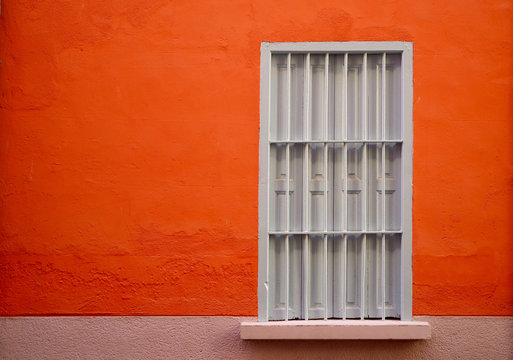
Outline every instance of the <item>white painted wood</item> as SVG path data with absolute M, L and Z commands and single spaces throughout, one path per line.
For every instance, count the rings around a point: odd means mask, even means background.
M 344 97 L 343 95 L 344 102 L 343 125 L 343 137 L 346 142 L 344 143 L 343 158 L 344 190 L 343 188 L 343 201 L 344 231 L 348 232 L 348 209 L 347 200 L 348 202 L 347 191 L 348 187 L 347 184 L 348 148 L 347 150 L 348 130 L 348 65 L 349 67 L 348 59 L 348 55 L 347 51 L 344 55 Z M 343 281 L 342 304 L 342 317 L 345 321 L 347 317 L 348 279 L 349 270 L 348 269 L 348 238 L 347 233 L 344 234 L 343 255 Z
M 302 236 L 289 235 L 289 278 L 289 287 L 288 292 L 289 296 L 288 319 L 299 319 L 303 318 L 302 311 L 302 271 L 303 273 L 302 255 L 303 241 Z
M 276 53 L 290 52 L 295 53 L 323 53 L 327 52 L 332 53 L 342 52 L 353 53 L 362 53 L 367 52 L 380 53 L 384 52 L 391 53 L 403 53 L 412 50 L 412 44 L 408 42 L 365 42 L 292 42 L 270 43 L 265 43 L 271 52 Z
M 310 286 L 309 291 L 309 296 L 308 319 L 322 319 L 324 316 L 324 286 L 323 275 L 324 261 L 323 250 L 324 236 L 310 236 L 309 239 L 310 246 L 309 261 L 310 259 L 309 268 L 309 282 Z
M 303 150 L 303 145 L 299 144 L 290 144 L 290 181 L 289 181 L 290 221 L 289 232 L 302 232 L 303 194 L 303 163 L 304 159 Z
M 290 132 L 291 136 L 290 139 L 304 141 L 304 123 L 305 111 L 304 107 L 305 99 L 304 95 L 305 83 L 304 70 L 305 54 L 293 54 L 291 57 L 291 103 L 290 107 L 291 111 L 291 128 Z
M 384 52 L 382 55 L 382 63 L 381 67 L 382 73 L 381 79 L 382 89 L 381 93 L 382 97 L 381 103 L 382 107 L 381 113 L 382 117 L 381 126 L 381 139 L 384 140 L 387 126 L 387 114 L 386 110 L 387 98 L 386 86 L 387 82 L 386 73 L 387 56 Z M 382 234 L 381 242 L 380 261 L 380 297 L 381 314 L 382 320 L 385 320 L 385 282 L 385 234 Z M 381 186 L 382 199 L 386 199 L 386 187 L 387 177 L 385 164 L 386 158 L 386 144 L 382 142 L 382 163 Z M 382 201 L 382 230 L 386 230 L 385 219 L 385 201 Z
M 309 319 L 308 313 L 309 301 L 309 289 L 310 285 L 309 276 L 309 235 L 305 235 L 303 243 L 303 272 L 302 270 L 303 276 L 303 297 L 302 302 L 303 306 L 302 309 L 303 313 L 302 316 L 305 320 Z
M 288 198 L 287 228 L 290 235 L 294 231 L 301 231 L 302 221 L 301 222 L 302 210 L 302 190 L 303 186 L 302 165 L 303 158 L 301 145 L 290 142 L 293 139 L 301 139 L 303 128 L 303 102 L 304 80 L 303 71 L 304 55 L 291 55 L 290 52 L 287 56 L 288 86 L 287 143 L 288 159 L 287 163 L 289 167 L 287 171 L 289 188 L 287 192 Z M 287 308 L 286 320 L 302 318 L 302 296 L 301 292 L 302 286 L 302 241 L 300 236 L 289 235 L 287 238 L 288 257 L 287 262 Z
M 268 321 L 269 309 L 268 303 L 269 299 L 268 293 L 269 285 L 269 236 L 268 232 L 269 216 L 269 200 L 270 196 L 269 191 L 269 169 L 270 165 L 269 156 L 269 147 L 268 143 L 270 130 L 269 129 L 270 118 L 271 76 L 271 55 L 270 48 L 268 43 L 262 43 L 261 48 L 261 62 L 260 85 L 261 92 L 260 101 L 260 137 L 259 152 L 260 156 L 259 163 L 259 188 L 258 186 L 259 200 L 258 249 L 258 321 Z
M 328 114 L 329 98 L 328 94 L 329 84 L 329 54 L 326 52 L 324 63 L 324 73 L 325 77 L 324 82 L 324 109 L 323 113 L 324 117 L 323 124 L 324 128 L 323 141 L 324 139 L 323 156 L 324 163 L 323 166 L 324 190 L 324 231 L 328 231 L 328 194 L 329 196 L 328 187 L 328 145 L 326 142 L 328 139 Z M 323 272 L 324 290 L 323 294 L 324 318 L 326 321 L 328 317 L 328 236 L 324 235 Z
M 367 231 L 381 231 L 381 219 L 380 215 L 381 211 L 380 198 L 380 193 L 378 187 L 378 183 L 380 175 L 381 159 L 381 146 L 376 143 L 369 143 L 367 146 L 367 176 L 368 180 L 367 185 Z
M 324 241 L 323 266 L 324 264 L 323 273 L 323 280 L 324 284 L 323 289 L 323 304 L 324 306 L 323 310 L 324 320 L 328 320 L 328 235 L 324 235 Z
M 377 245 L 377 238 L 381 235 L 377 234 L 367 234 L 366 241 L 366 258 L 367 262 L 366 270 L 367 296 L 365 304 L 366 309 L 365 310 L 366 317 L 375 318 L 381 317 L 381 314 L 378 310 L 380 294 L 380 264 L 379 262 L 381 258 L 379 253 L 380 249 Z
M 284 245 L 285 247 L 284 237 L 271 236 L 269 240 L 269 308 L 269 320 L 283 320 L 285 317 L 285 294 L 284 290 L 285 282 L 285 256 Z
M 310 299 L 309 295 L 310 287 L 310 269 L 309 265 L 310 259 L 309 255 L 310 243 L 310 238 L 308 234 L 305 236 L 304 251 L 303 250 L 304 258 L 304 279 L 303 283 L 304 295 L 304 311 L 303 315 L 306 321 L 309 319 L 309 309 Z M 310 151 L 309 144 L 305 142 L 304 159 L 304 205 L 303 209 L 305 214 L 304 219 L 304 225 L 303 230 L 306 232 L 310 231 L 310 220 L 309 213 L 310 203 L 309 199 L 310 195 L 309 188 L 309 182 L 310 178 L 309 173 L 309 155 Z M 306 79 L 305 84 L 305 89 L 304 98 L 307 99 L 305 102 L 305 124 L 304 128 L 306 140 L 310 140 L 310 133 L 309 129 L 311 120 L 310 115 L 310 101 L 308 101 L 310 97 L 311 80 L 310 71 L 310 61 L 311 57 L 310 53 L 306 53 L 305 75 Z
M 401 317 L 401 303 L 402 299 L 401 288 L 401 247 L 403 243 L 400 234 L 396 234 L 394 235 L 386 235 L 386 244 L 387 249 L 386 254 L 387 255 L 386 262 L 386 270 L 388 274 L 386 278 L 388 279 L 385 296 L 386 302 L 386 317 L 394 317 L 398 318 Z
M 289 301 L 290 289 L 290 251 L 289 236 L 288 234 L 285 238 L 285 260 L 286 258 L 285 265 L 285 316 L 285 321 L 288 321 L 289 317 L 290 299 Z
M 348 60 L 347 87 L 348 85 L 347 92 L 348 101 L 347 108 L 347 140 L 356 140 L 360 142 L 363 140 L 362 131 L 362 121 L 361 117 L 363 112 L 363 77 L 362 73 L 363 61 L 363 55 L 357 54 L 359 55 L 350 55 Z
M 330 236 L 332 240 L 333 252 L 331 258 L 333 262 L 333 276 L 332 297 L 333 301 L 332 308 L 332 316 L 336 318 L 344 318 L 345 283 L 346 282 L 345 275 L 346 253 L 345 242 L 346 240 L 344 235 L 339 234 Z
M 386 238 L 385 234 L 382 234 L 381 243 L 381 296 L 381 300 L 382 320 L 385 320 L 386 314 L 386 309 L 385 311 L 386 305 L 386 287 L 387 283 L 386 276 L 387 275 L 386 270 Z
M 364 234 L 362 243 L 361 248 L 361 256 L 360 279 L 360 319 L 364 319 L 367 315 L 366 311 L 368 307 L 367 300 L 367 291 L 366 287 L 367 281 L 366 282 L 367 276 L 367 234 Z
M 401 201 L 402 207 L 401 212 L 402 228 L 400 272 L 401 279 L 400 302 L 399 307 L 402 320 L 412 320 L 412 174 L 413 164 L 412 160 L 413 152 L 413 123 L 412 119 L 413 95 L 413 43 L 404 43 L 404 49 L 401 54 L 401 115 L 402 119 L 401 123 L 402 129 L 403 148 L 401 161 L 402 165 L 401 170 Z
M 384 139 L 402 139 L 401 130 L 401 96 L 394 96 L 394 94 L 401 94 L 401 54 L 386 54 L 385 89 L 385 115 L 387 120 L 385 128 L 385 134 Z
M 289 317 L 289 306 L 290 302 L 289 297 L 290 293 L 290 252 L 289 235 L 286 235 L 285 240 L 286 275 L 285 276 L 285 321 L 288 321 Z M 287 112 L 287 121 L 286 123 L 287 141 L 290 141 L 291 119 L 291 93 L 292 95 L 291 86 L 291 54 L 288 52 L 287 59 Z M 286 175 L 286 231 L 289 231 L 290 227 L 290 178 L 291 180 L 290 171 L 290 144 L 286 143 L 286 168 L 287 166 Z
M 309 96 L 310 108 L 310 131 L 309 131 L 311 139 L 316 140 L 324 141 L 323 136 L 325 119 L 324 112 L 325 108 L 324 104 L 325 92 L 325 56 L 316 54 L 310 56 L 310 92 Z
M 386 151 L 385 164 L 385 185 L 381 185 L 385 188 L 385 230 L 401 230 L 401 210 L 402 204 L 400 195 L 402 186 L 401 177 L 401 168 L 402 146 L 401 144 L 386 144 L 385 147 Z
M 326 234 L 331 235 L 339 235 L 346 234 L 351 235 L 374 234 L 383 234 L 381 233 L 390 234 L 401 234 L 401 231 L 380 231 L 382 230 L 374 231 L 325 231 L 327 232 L 322 231 L 293 231 L 289 232 L 285 231 L 268 231 L 269 235 L 286 235 L 290 234 L 297 235 L 322 235 Z
M 342 277 L 343 281 L 342 288 L 342 318 L 345 320 L 347 317 L 347 300 L 346 302 L 347 294 L 347 234 L 344 234 L 343 243 L 343 255 L 342 260 L 343 258 L 342 269 Z
M 347 172 L 346 176 L 347 192 L 347 225 L 349 231 L 362 231 L 362 181 L 363 176 L 362 171 L 362 164 L 363 146 L 360 144 L 354 144 L 352 143 L 347 145 Z
M 363 235 L 353 235 L 347 236 L 346 269 L 347 267 L 346 278 L 346 294 L 345 309 L 347 318 L 360 318 L 361 312 L 361 279 L 362 257 L 361 255 L 362 251 Z
M 286 147 L 281 144 L 272 144 L 269 149 L 270 155 L 270 159 L 269 163 L 270 167 L 269 172 L 270 180 L 269 189 L 270 187 L 269 227 L 271 231 L 286 231 L 287 191 L 287 170 Z
M 310 207 L 309 211 L 310 217 L 309 221 L 310 229 L 314 231 L 324 231 L 324 194 L 325 190 L 324 173 L 324 163 L 323 159 L 324 155 L 324 146 L 321 144 L 310 144 L 309 167 L 310 172 L 309 177 L 309 189 Z
M 397 144 L 402 143 L 402 140 L 378 140 L 380 141 L 372 140 L 366 140 L 358 139 L 354 140 L 348 139 L 350 140 L 326 140 L 328 141 L 320 140 L 306 140 L 302 141 L 296 140 L 292 140 L 288 141 L 284 140 L 270 140 L 268 144 L 280 144 L 284 145 L 289 144 L 322 144 L 326 143 L 331 144 L 341 144 L 345 143 L 352 144 L 371 144 L 376 143 Z
M 259 200 L 266 208 L 259 208 L 259 319 L 309 319 L 387 317 L 400 315 L 403 320 L 411 317 L 411 100 L 411 58 L 412 48 L 410 43 L 300 43 L 262 44 L 261 109 L 261 168 L 259 180 Z

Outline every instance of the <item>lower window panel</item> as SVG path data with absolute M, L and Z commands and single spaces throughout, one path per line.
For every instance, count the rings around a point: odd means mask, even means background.
M 347 234 L 269 235 L 269 277 L 268 298 L 269 320 L 302 319 L 323 319 L 400 318 L 401 264 L 401 234 Z

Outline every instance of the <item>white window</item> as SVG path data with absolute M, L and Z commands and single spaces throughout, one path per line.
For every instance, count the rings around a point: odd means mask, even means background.
M 261 53 L 261 105 L 259 203 L 259 320 L 399 318 L 405 320 L 411 320 L 411 273 L 412 121 L 412 44 L 403 42 L 341 42 L 337 43 L 263 43 Z

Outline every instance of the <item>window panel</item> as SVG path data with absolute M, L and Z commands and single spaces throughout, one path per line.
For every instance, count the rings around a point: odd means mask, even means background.
M 358 140 L 363 139 L 363 95 L 363 55 L 349 55 L 347 74 L 347 138 L 351 140 Z
M 346 181 L 345 148 L 344 144 L 334 144 L 329 148 L 331 149 L 329 162 L 332 168 L 331 175 L 332 173 L 332 196 L 330 197 L 331 203 L 331 223 L 328 229 L 335 231 L 343 231 L 345 228 L 347 214 Z
M 299 140 L 303 139 L 304 115 L 304 55 L 291 55 L 291 77 L 290 120 L 290 138 L 294 140 Z
M 290 223 L 289 227 L 290 231 L 296 231 L 298 232 L 302 230 L 302 224 L 303 188 L 303 158 L 304 146 L 300 144 L 290 145 L 290 183 L 289 187 L 290 195 L 290 212 L 289 217 Z
M 362 183 L 363 171 L 362 167 L 363 145 L 361 144 L 354 144 L 352 143 L 347 146 L 347 206 L 347 218 L 348 230 L 358 231 L 362 229 Z
M 397 96 L 401 93 L 401 56 L 398 54 L 387 54 L 386 58 L 385 93 L 386 91 L 385 120 L 385 139 L 390 140 L 402 139 L 402 130 L 401 121 L 402 117 L 401 104 L 401 96 Z
M 286 221 L 287 203 L 286 190 L 287 174 L 286 151 L 286 147 L 282 144 L 271 145 L 270 152 L 270 196 L 269 219 L 269 227 L 271 231 L 286 231 Z
M 384 186 L 385 190 L 385 230 L 401 230 L 401 144 L 387 144 L 385 147 L 385 182 Z
M 330 125 L 329 138 L 331 140 L 344 140 L 346 135 L 346 110 L 347 106 L 346 101 L 346 65 L 347 57 L 344 53 L 330 56 L 330 97 L 329 116 L 331 127 Z
M 346 314 L 345 309 L 345 303 L 347 287 L 346 288 L 347 278 L 347 235 L 335 235 L 333 238 L 333 307 L 333 317 L 341 319 L 345 318 Z
M 322 140 L 324 136 L 325 116 L 325 56 L 321 55 L 310 55 L 310 82 L 311 84 L 309 97 L 310 111 L 310 119 L 309 128 L 310 139 L 315 140 Z
M 270 320 L 278 320 L 285 319 L 286 289 L 286 255 L 285 236 L 270 236 L 269 241 L 269 276 L 270 280 L 269 287 Z
M 287 137 L 287 119 L 288 109 L 287 102 L 288 93 L 287 70 L 287 55 L 277 55 L 272 57 L 271 72 L 271 101 L 270 124 L 270 136 L 271 140 L 285 140 Z
M 302 312 L 303 305 L 302 304 L 302 294 L 301 296 L 302 288 L 302 237 L 298 235 L 294 236 L 289 236 L 289 249 L 290 253 L 289 264 L 289 308 L 288 319 L 299 319 L 303 317 Z
M 363 236 L 347 236 L 347 267 L 346 274 L 347 272 L 346 287 L 346 314 L 347 318 L 360 318 L 361 306 L 360 300 L 362 279 L 361 275 L 362 263 L 361 264 L 362 256 L 362 248 Z
M 310 285 L 308 290 L 309 294 L 308 311 L 308 319 L 318 319 L 324 317 L 324 290 L 325 292 L 324 284 L 325 284 L 323 271 L 324 267 L 324 240 L 323 236 L 311 236 L 309 243 L 309 262 L 308 266 Z
M 382 202 L 380 182 L 382 172 L 381 169 L 382 163 L 381 158 L 382 148 L 381 144 L 371 143 L 367 147 L 367 154 L 368 158 L 367 160 L 368 172 L 367 199 L 368 203 L 367 208 L 367 230 L 372 231 L 377 231 L 382 229 Z
M 309 165 L 308 167 L 310 171 L 309 178 L 309 188 L 310 198 L 309 202 L 310 206 L 309 212 L 310 216 L 309 222 L 311 231 L 323 231 L 324 229 L 325 212 L 324 201 L 325 194 L 324 153 L 324 147 L 319 144 L 311 144 L 310 147 Z
M 382 55 L 376 54 L 368 55 L 367 70 L 367 88 L 368 106 L 367 129 L 367 138 L 371 140 L 382 139 L 382 83 L 381 85 L 382 78 L 381 63 Z
M 398 318 L 400 316 L 399 312 L 401 299 L 401 286 L 400 282 L 401 274 L 401 234 L 393 234 L 391 235 L 386 235 L 385 248 L 386 246 L 385 255 L 385 272 L 386 270 L 385 279 L 388 280 L 385 287 L 385 301 L 386 317 Z
M 302 241 L 301 236 L 289 236 L 288 241 L 286 236 L 270 236 L 270 255 L 269 259 L 270 279 L 270 288 L 271 320 L 284 320 L 286 316 L 287 302 L 288 299 L 288 319 L 294 319 L 302 318 L 302 299 L 301 295 L 302 283 Z M 287 241 L 289 250 L 288 255 L 289 270 L 287 273 Z M 287 300 L 287 286 L 289 295 Z
M 403 102 L 403 50 L 392 52 L 375 51 L 279 53 L 269 55 L 268 99 L 264 93 L 262 111 L 268 122 L 262 128 L 268 147 L 262 160 L 268 182 L 262 183 L 267 195 L 263 230 L 260 234 L 260 253 L 266 260 L 259 265 L 259 273 L 265 274 L 266 286 L 259 282 L 259 290 L 267 299 L 259 299 L 259 309 L 267 309 L 260 319 L 278 320 L 301 319 L 408 317 L 408 309 L 403 309 L 405 299 L 401 289 L 411 289 L 411 285 L 400 283 L 411 277 L 401 276 L 409 264 L 401 252 L 411 248 L 410 220 L 404 234 L 404 131 L 405 108 Z

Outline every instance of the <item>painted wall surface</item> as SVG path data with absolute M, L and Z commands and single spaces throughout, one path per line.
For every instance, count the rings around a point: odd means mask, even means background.
M 18 359 L 28 360 L 33 359 L 123 359 L 223 359 L 280 359 L 345 359 L 358 360 L 371 359 L 406 360 L 433 359 L 498 360 L 513 359 L 513 317 L 446 317 L 442 316 L 417 318 L 416 320 L 427 321 L 433 326 L 433 338 L 421 341 L 367 341 L 363 340 L 343 341 L 295 341 L 291 340 L 275 341 L 243 341 L 239 337 L 240 322 L 249 318 L 217 317 L 169 317 L 165 316 L 97 317 L 18 317 L 0 318 L 0 357 L 5 360 Z
M 412 41 L 414 45 L 414 85 L 413 314 L 448 315 L 513 315 L 513 1 L 505 0 L 408 1 L 404 0 L 233 1 L 159 0 L 19 0 L 2 2 L 0 32 L 0 315 L 84 314 L 257 315 L 257 208 L 260 42 L 265 41 L 344 41 L 355 40 Z

